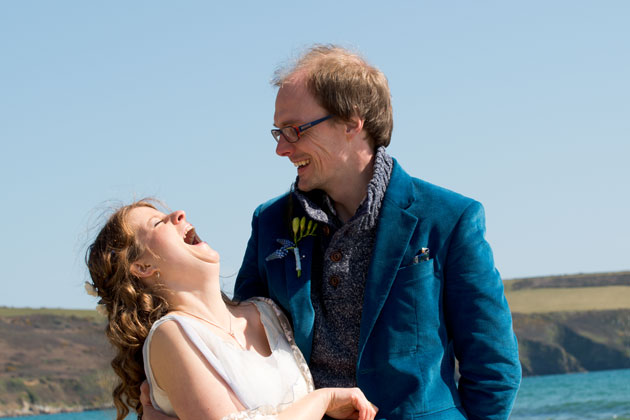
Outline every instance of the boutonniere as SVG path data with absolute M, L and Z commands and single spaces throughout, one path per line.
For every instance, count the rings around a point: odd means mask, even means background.
M 293 241 L 278 238 L 276 241 L 281 244 L 281 247 L 266 257 L 266 261 L 283 258 L 292 250 L 295 256 L 297 277 L 301 277 L 301 264 L 298 245 L 299 242 L 306 237 L 311 236 L 316 236 L 315 231 L 317 227 L 317 222 L 313 223 L 313 220 L 309 220 L 307 225 L 305 216 L 301 218 L 295 217 L 292 221 Z

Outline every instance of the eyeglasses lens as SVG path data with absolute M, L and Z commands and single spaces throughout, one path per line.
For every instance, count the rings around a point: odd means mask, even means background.
M 285 127 L 281 129 L 271 129 L 271 134 L 278 143 L 283 136 L 287 142 L 292 143 L 296 142 L 299 138 L 298 131 L 293 127 Z
M 287 141 L 293 143 L 291 142 L 296 142 L 298 139 L 298 134 L 294 127 L 286 127 L 282 128 L 282 133 Z

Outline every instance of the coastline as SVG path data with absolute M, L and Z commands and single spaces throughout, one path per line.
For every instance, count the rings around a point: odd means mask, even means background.
M 100 406 L 57 406 L 38 404 L 32 404 L 23 400 L 23 404 L 22 408 L 16 409 L 0 410 L 0 418 L 16 418 L 28 416 L 70 413 L 90 411 L 95 411 L 113 409 L 114 407 L 113 403 L 111 404 Z

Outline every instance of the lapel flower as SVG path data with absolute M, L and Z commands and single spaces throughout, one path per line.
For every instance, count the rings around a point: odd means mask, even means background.
M 300 252 L 298 246 L 299 241 L 309 236 L 316 236 L 315 231 L 318 225 L 311 220 L 306 223 L 306 219 L 304 216 L 301 218 L 295 216 L 292 220 L 293 241 L 279 238 L 275 240 L 282 246 L 265 258 L 266 261 L 283 258 L 292 250 L 295 257 L 297 277 L 301 277 L 301 263 L 299 254 Z

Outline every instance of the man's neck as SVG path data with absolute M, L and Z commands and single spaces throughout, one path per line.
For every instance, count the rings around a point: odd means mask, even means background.
M 344 224 L 355 214 L 367 193 L 367 188 L 373 176 L 375 155 L 372 153 L 370 157 L 365 159 L 363 164 L 360 165 L 354 176 L 350 177 L 342 184 L 338 185 L 331 191 L 325 191 L 333 202 L 338 217 Z

